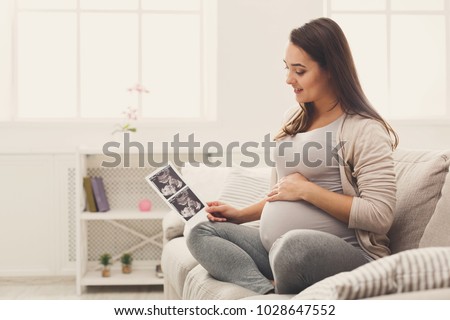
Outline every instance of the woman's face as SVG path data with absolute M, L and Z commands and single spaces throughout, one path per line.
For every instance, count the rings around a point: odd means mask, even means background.
M 293 87 L 297 102 L 302 103 L 313 102 L 318 106 L 321 104 L 328 105 L 332 101 L 335 96 L 331 87 L 328 72 L 322 69 L 317 62 L 312 59 L 304 50 L 291 43 L 287 46 L 285 62 L 287 71 L 287 77 L 286 82 Z

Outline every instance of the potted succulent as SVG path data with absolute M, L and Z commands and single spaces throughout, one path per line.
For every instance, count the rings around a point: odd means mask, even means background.
M 131 273 L 132 269 L 131 265 L 133 260 L 132 255 L 128 253 L 124 253 L 121 257 L 122 268 L 122 272 L 125 274 L 127 274 Z
M 112 258 L 110 254 L 106 253 L 105 253 L 101 255 L 99 260 L 101 265 L 103 265 L 102 274 L 103 277 L 109 277 L 110 275 L 110 266 L 112 263 Z

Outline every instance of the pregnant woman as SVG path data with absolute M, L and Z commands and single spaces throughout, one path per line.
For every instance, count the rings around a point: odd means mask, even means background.
M 348 43 L 340 27 L 330 18 L 318 18 L 291 32 L 284 60 L 287 72 L 286 83 L 292 87 L 299 106 L 289 112 L 281 129 L 275 138 L 277 145 L 275 155 L 277 182 L 265 199 L 241 210 L 217 201 L 207 203 L 208 221 L 195 226 L 187 239 L 188 247 L 193 255 L 215 279 L 234 283 L 259 293 L 297 293 L 318 281 L 335 274 L 353 269 L 375 259 L 389 255 L 389 240 L 386 235 L 392 223 L 396 200 L 395 174 L 392 153 L 398 143 L 398 136 L 370 104 L 361 88 Z M 241 224 L 260 219 L 260 229 Z

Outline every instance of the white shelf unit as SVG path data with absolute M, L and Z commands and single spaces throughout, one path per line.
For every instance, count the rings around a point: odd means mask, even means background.
M 87 271 L 81 280 L 81 286 L 97 286 L 120 285 L 163 285 L 163 279 L 155 277 L 156 262 L 147 267 L 142 267 L 134 268 L 131 274 L 123 274 L 120 268 L 111 268 L 111 276 L 106 278 L 99 276 L 99 270 Z
M 156 168 L 148 167 L 138 167 L 136 160 L 128 167 L 104 168 L 101 164 L 105 157 L 101 152 L 79 149 L 77 153 L 77 177 L 76 188 L 78 205 L 77 216 L 77 293 L 81 294 L 87 286 L 130 285 L 163 285 L 163 279 L 156 277 L 156 265 L 159 264 L 162 247 L 162 229 L 161 222 L 165 214 L 170 210 L 164 202 L 147 183 L 143 178 Z M 102 176 L 111 210 L 107 212 L 85 212 L 83 181 L 83 176 Z M 113 258 L 113 265 L 111 269 L 111 277 L 101 277 L 101 266 L 98 261 L 99 256 L 107 251 Z M 121 270 L 120 257 L 124 253 L 133 253 L 133 266 L 132 274 L 122 274 Z M 148 197 L 152 202 L 152 210 L 148 212 L 140 212 L 137 208 L 139 200 Z

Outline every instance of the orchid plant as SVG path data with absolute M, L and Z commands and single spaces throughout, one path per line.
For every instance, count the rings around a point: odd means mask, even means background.
M 138 116 L 138 109 L 133 107 L 129 106 L 126 110 L 121 113 L 125 117 L 126 121 L 124 124 L 116 124 L 116 128 L 113 132 L 112 134 L 114 134 L 118 132 L 136 132 L 137 128 L 132 125 L 132 122 L 137 120 Z M 127 89 L 130 93 L 136 92 L 139 94 L 145 93 L 149 93 L 149 89 L 148 91 L 143 85 L 137 84 L 136 85 Z

